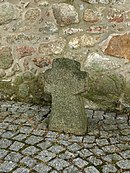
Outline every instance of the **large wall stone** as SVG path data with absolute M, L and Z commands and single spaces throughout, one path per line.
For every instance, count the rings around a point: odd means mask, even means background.
M 54 15 L 56 19 L 58 25 L 59 24 L 61 26 L 69 25 L 74 23 L 78 23 L 79 22 L 78 15 L 78 14 L 75 9 L 74 6 L 64 3 L 59 3 L 61 4 L 54 4 L 52 8 L 53 8 Z
M 18 8 L 14 5 L 10 3 L 6 2 L 5 3 L 1 3 L 0 6 L 0 25 L 5 24 L 17 19 L 19 16 L 19 12 Z
M 13 60 L 12 52 L 11 48 L 7 47 L 2 47 L 0 50 L 0 68 L 3 69 L 7 69 L 11 67 L 12 66 Z
M 108 44 L 106 43 L 107 44 L 103 51 L 104 51 L 105 54 L 121 58 L 125 58 L 129 60 L 130 60 L 130 33 L 126 33 L 124 34 L 119 35 L 114 35 L 109 38 Z

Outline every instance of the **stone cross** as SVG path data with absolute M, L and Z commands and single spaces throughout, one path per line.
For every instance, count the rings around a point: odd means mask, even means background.
M 65 58 L 58 58 L 60 59 L 55 59 L 52 64 L 52 68 L 47 70 L 44 74 L 45 81 L 50 85 L 50 91 L 52 95 L 52 108 L 51 115 L 49 121 L 49 130 L 62 132 L 75 134 L 78 135 L 83 135 L 86 133 L 87 129 L 87 116 L 85 115 L 85 111 L 83 99 L 81 95 L 82 93 L 86 91 L 87 86 L 86 85 L 87 73 L 83 71 L 80 71 L 80 63 L 74 60 L 69 59 Z

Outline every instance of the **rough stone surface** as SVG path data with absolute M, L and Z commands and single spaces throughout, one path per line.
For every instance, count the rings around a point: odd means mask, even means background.
M 83 19 L 87 22 L 93 22 L 91 23 L 98 22 L 100 19 L 101 21 L 101 16 L 98 11 L 90 9 L 86 9 L 84 12 Z
M 44 77 L 47 83 L 50 84 L 51 91 L 52 95 L 52 111 L 49 123 L 49 129 L 51 130 L 63 132 L 72 133 L 79 135 L 86 133 L 87 127 L 87 121 L 84 110 L 84 106 L 83 101 L 81 95 L 81 93 L 87 90 L 86 81 L 87 74 L 84 72 L 80 71 L 80 64 L 77 62 L 72 60 L 66 59 L 57 59 L 55 60 L 54 60 L 52 65 L 52 69 L 46 71 L 44 75 Z
M 16 6 L 10 3 L 6 2 L 5 3 L 1 3 L 0 6 L 0 25 L 4 24 L 9 23 L 14 20 L 16 20 L 19 16 L 19 11 L 17 7 L 16 9 Z
M 0 68 L 4 69 L 8 69 L 10 66 L 11 68 L 11 66 L 13 62 L 12 52 L 11 48 L 7 47 L 2 47 L 0 50 Z
M 79 22 L 78 15 L 78 14 L 75 9 L 74 6 L 64 3 L 61 3 L 53 5 L 53 11 L 55 18 L 57 22 L 60 26 L 71 25 L 69 24 L 77 23 Z
M 53 39 L 47 42 L 44 42 L 39 45 L 39 53 L 43 53 L 41 54 L 48 56 L 48 55 L 57 54 L 55 55 L 60 54 L 63 52 L 63 51 L 66 44 L 66 40 L 61 37 L 59 38 Z
M 111 37 L 110 38 L 107 45 L 104 50 L 104 53 L 108 55 L 114 56 L 120 58 L 124 58 L 130 60 L 130 58 L 129 53 L 130 55 L 129 48 L 130 42 L 129 35 L 130 35 L 129 33 L 125 33 L 125 34 L 118 35 L 114 35 Z

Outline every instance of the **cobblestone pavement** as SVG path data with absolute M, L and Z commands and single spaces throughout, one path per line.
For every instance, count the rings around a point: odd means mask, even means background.
M 125 115 L 119 115 L 117 118 L 114 113 L 108 113 L 105 115 L 103 115 L 103 111 L 96 111 L 94 116 L 92 110 L 86 110 L 88 118 L 88 122 L 89 126 L 87 135 L 83 136 L 77 136 L 66 134 L 61 134 L 54 132 L 48 131 L 46 123 L 47 123 L 47 119 L 41 121 L 43 115 L 48 111 L 48 107 L 43 107 L 26 104 L 10 102 L 1 102 L 0 105 L 0 150 L 0 172 L 2 173 L 6 172 L 17 173 L 101 173 L 130 173 L 130 129 L 128 117 Z

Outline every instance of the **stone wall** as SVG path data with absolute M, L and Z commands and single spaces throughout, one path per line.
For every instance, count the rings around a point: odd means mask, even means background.
M 98 107 L 107 107 L 112 105 L 112 101 L 119 99 L 121 99 L 126 103 L 130 103 L 130 97 L 129 93 L 130 89 L 130 48 L 129 50 L 130 44 L 130 1 L 128 0 L 47 0 L 22 0 L 18 1 L 12 0 L 0 0 L 0 80 L 0 100 L 7 99 L 43 104 L 51 101 L 51 96 L 44 91 L 45 85 L 43 78 L 43 74 L 46 69 L 50 68 L 54 58 L 68 58 L 78 60 L 81 64 L 81 69 L 87 71 L 89 74 L 89 92 L 83 94 L 86 99 L 86 104 L 98 105 Z

